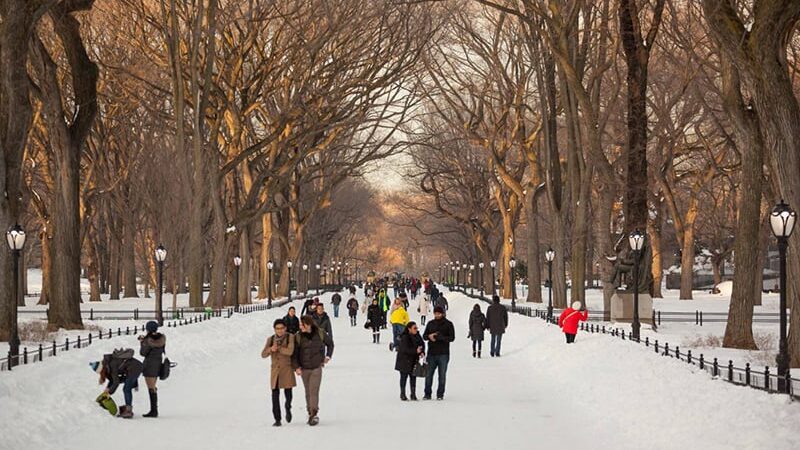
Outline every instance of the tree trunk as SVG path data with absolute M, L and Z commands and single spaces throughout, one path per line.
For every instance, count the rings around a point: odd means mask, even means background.
M 123 240 L 121 246 L 121 267 L 124 297 L 129 298 L 138 298 L 137 282 L 135 258 L 135 234 L 136 232 L 132 217 L 127 217 L 122 221 L 123 231 Z
M 273 289 L 273 287 L 269 285 L 269 274 L 268 263 L 271 259 L 272 241 L 272 217 L 271 213 L 263 215 L 261 220 L 262 232 L 262 242 L 259 263 L 260 267 L 259 272 L 260 277 L 259 286 L 258 299 L 269 298 L 269 291 L 266 289 Z
M 541 280 L 541 268 L 542 254 L 540 250 L 537 199 L 535 189 L 529 189 L 526 209 L 527 217 L 527 232 L 528 236 L 527 249 L 527 263 L 528 291 L 527 302 L 542 303 Z
M 652 220 L 648 221 L 648 231 L 652 252 L 652 263 L 651 270 L 653 279 L 652 294 L 652 298 L 663 298 L 662 289 L 663 266 L 662 263 L 662 251 L 663 246 L 662 237 L 664 208 L 662 203 L 656 199 L 654 202 L 654 215 Z
M 689 300 L 693 299 L 692 295 L 695 257 L 694 226 L 698 211 L 697 197 L 693 196 L 690 202 L 689 208 L 685 215 L 683 239 L 682 244 L 681 266 L 680 289 L 679 299 L 684 300 Z
M 110 248 L 109 289 L 110 300 L 120 300 L 120 274 L 119 241 L 113 237 Z
M 45 305 L 49 303 L 50 289 L 50 274 L 52 269 L 51 254 L 51 240 L 46 230 L 47 228 L 47 223 L 45 223 L 44 230 L 40 233 L 42 273 L 42 282 L 40 298 L 37 304 L 40 305 Z

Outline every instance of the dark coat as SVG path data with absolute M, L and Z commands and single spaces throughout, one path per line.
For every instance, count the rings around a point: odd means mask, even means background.
M 300 316 L 303 316 L 307 314 L 311 314 L 312 312 L 314 300 L 310 298 L 305 301 L 303 306 L 301 310 Z
M 332 337 L 332 326 L 330 318 L 326 312 L 322 312 L 324 313 L 320 316 L 315 313 L 311 315 L 317 325 L 318 326 L 325 331 L 328 335 Z
M 283 319 L 286 325 L 288 333 L 295 334 L 299 332 L 299 318 L 295 315 L 294 317 L 287 315 Z
M 407 332 L 407 330 L 400 335 L 397 351 L 395 366 L 395 370 L 399 371 L 402 373 L 411 373 L 415 364 L 418 360 L 419 355 L 417 352 L 418 347 L 422 347 L 424 352 L 424 342 L 422 338 L 419 334 L 413 335 Z
M 334 349 L 334 344 L 332 338 L 320 328 L 315 328 L 309 333 L 305 333 L 301 332 L 295 335 L 295 351 L 293 357 L 293 367 L 312 370 L 321 367 L 324 362 L 325 357 L 331 357 Z
M 333 294 L 331 303 L 334 305 L 340 305 L 342 300 L 342 298 L 340 294 L 338 293 L 334 293 L 336 294 Z
M 484 337 L 484 331 L 486 327 L 486 318 L 484 314 L 478 310 L 473 310 L 470 315 L 469 320 L 469 338 L 476 341 L 483 341 Z
M 426 326 L 423 336 L 425 340 L 429 342 L 428 347 L 428 356 L 439 355 L 449 355 L 449 344 L 455 340 L 455 332 L 453 324 L 448 319 L 444 318 L 429 321 Z M 432 333 L 438 333 L 434 341 L 429 338 Z
M 163 360 L 163 355 L 165 352 L 166 336 L 157 332 L 155 333 L 150 333 L 143 338 L 140 343 L 140 355 L 144 357 L 143 366 L 143 375 L 146 377 L 159 377 Z
M 508 325 L 508 312 L 500 303 L 494 303 L 488 307 L 486 315 L 487 327 L 492 335 L 499 335 L 504 333 Z
M 439 306 L 441 306 L 446 312 L 449 308 L 449 304 L 446 298 L 442 295 L 440 295 L 434 307 Z
M 384 315 L 381 310 L 380 306 L 373 304 L 369 304 L 367 311 L 367 317 L 373 326 L 377 326 L 381 324 L 384 319 Z
M 358 311 L 359 306 L 358 302 L 355 298 L 351 298 L 346 305 L 350 316 L 356 316 Z
M 111 354 L 104 355 L 103 364 L 107 371 L 108 383 L 107 388 L 110 394 L 114 394 L 119 385 L 129 379 L 137 379 L 142 374 L 143 368 L 143 364 L 138 360 L 132 357 L 133 353 L 133 349 L 129 349 L 126 353 L 130 356 L 125 358 L 117 357 L 121 352 L 116 350 Z

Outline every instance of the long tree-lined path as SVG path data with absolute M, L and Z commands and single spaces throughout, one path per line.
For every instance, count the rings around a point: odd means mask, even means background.
M 159 390 L 162 416 L 154 421 L 139 417 L 148 407 L 144 382 L 134 401 L 135 420 L 113 419 L 92 402 L 101 389 L 86 364 L 121 341 L 98 343 L 90 348 L 2 375 L 0 385 L 0 448 L 135 449 L 295 448 L 304 444 L 328 450 L 356 448 L 387 449 L 430 448 L 488 449 L 577 448 L 760 448 L 787 449 L 800 447 L 800 437 L 795 430 L 800 420 L 800 405 L 789 404 L 785 398 L 712 380 L 704 373 L 694 373 L 686 366 L 648 352 L 639 347 L 597 335 L 578 335 L 577 345 L 566 347 L 558 330 L 537 320 L 513 315 L 501 358 L 472 359 L 466 327 L 468 315 L 475 301 L 451 292 L 449 318 L 455 323 L 457 338 L 453 345 L 445 401 L 401 402 L 393 353 L 388 352 L 389 330 L 383 332 L 381 346 L 374 345 L 360 315 L 358 327 L 351 328 L 344 310 L 333 322 L 336 345 L 333 361 L 324 371 L 319 427 L 307 427 L 302 383 L 294 390 L 294 422 L 274 429 L 268 388 L 269 362 L 259 355 L 274 319 L 286 313 L 284 308 L 168 330 L 168 355 L 180 364 Z M 417 321 L 416 307 L 412 301 L 410 316 Z M 331 316 L 330 295 L 323 296 Z M 421 399 L 423 382 L 420 378 L 417 392 Z M 134 337 L 126 345 L 136 347 Z

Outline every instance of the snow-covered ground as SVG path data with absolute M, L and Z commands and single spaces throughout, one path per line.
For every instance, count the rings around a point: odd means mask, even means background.
M 148 409 L 146 388 L 134 394 L 135 420 L 112 419 L 92 401 L 101 390 L 87 364 L 119 345 L 136 346 L 135 338 L 98 342 L 91 347 L 0 375 L 0 449 L 151 449 L 290 448 L 307 443 L 330 450 L 377 447 L 384 449 L 431 448 L 487 449 L 575 448 L 660 449 L 698 448 L 711 449 L 797 449 L 800 443 L 794 424 L 800 423 L 800 405 L 790 403 L 787 398 L 713 380 L 706 374 L 625 341 L 611 341 L 607 336 L 580 334 L 575 345 L 566 346 L 558 329 L 539 320 L 513 315 L 501 358 L 472 359 L 466 328 L 468 313 L 476 301 L 451 292 L 449 318 L 455 322 L 457 334 L 452 351 L 445 402 L 400 402 L 393 355 L 384 345 L 372 345 L 370 334 L 361 325 L 351 329 L 344 314 L 334 320 L 335 354 L 323 376 L 319 427 L 305 426 L 303 386 L 295 388 L 295 423 L 273 429 L 268 388 L 269 362 L 258 357 L 265 339 L 270 333 L 273 319 L 282 315 L 285 307 L 166 331 L 170 358 L 179 363 L 169 380 L 160 384 L 161 418 L 152 421 L 139 416 Z M 384 331 L 383 342 L 388 342 L 390 331 Z

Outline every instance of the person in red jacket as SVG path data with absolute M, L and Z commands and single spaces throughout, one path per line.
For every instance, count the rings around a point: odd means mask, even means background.
M 574 302 L 571 307 L 564 310 L 561 314 L 558 321 L 559 326 L 561 327 L 566 336 L 566 342 L 569 344 L 574 342 L 580 321 L 586 321 L 588 318 L 588 311 L 583 308 L 581 302 Z

